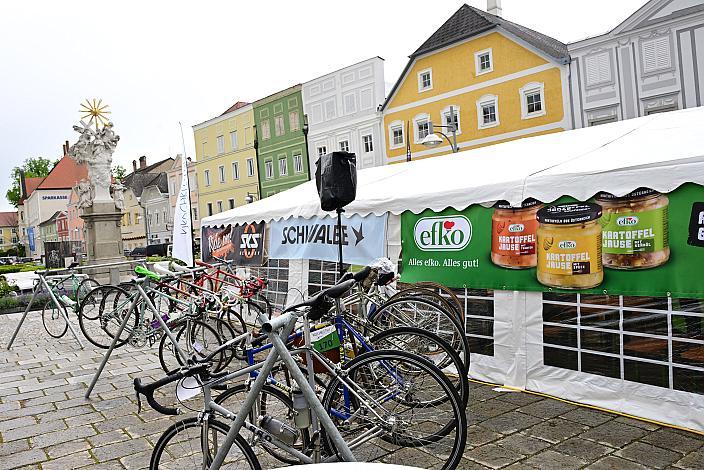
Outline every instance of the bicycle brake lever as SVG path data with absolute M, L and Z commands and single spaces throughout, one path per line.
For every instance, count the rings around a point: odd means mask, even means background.
M 140 414 L 142 409 L 141 402 L 140 393 L 137 391 L 135 391 L 137 400 L 138 410 L 138 414 Z

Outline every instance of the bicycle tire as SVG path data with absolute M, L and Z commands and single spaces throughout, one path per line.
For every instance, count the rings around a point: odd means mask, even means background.
M 189 452 L 197 452 L 203 449 L 202 442 L 203 434 L 212 439 L 210 429 L 224 438 L 229 430 L 229 426 L 216 420 L 203 421 L 196 417 L 191 417 L 172 424 L 160 437 L 155 446 L 150 459 L 150 470 L 189 469 L 202 469 L 205 460 L 205 468 L 209 467 L 215 454 L 213 450 L 217 449 L 220 445 L 215 445 L 215 449 L 211 449 L 211 442 L 207 443 L 207 455 L 194 456 L 183 455 Z M 237 468 L 244 468 L 248 467 L 253 470 L 261 470 L 261 466 L 253 450 L 241 436 L 237 435 L 228 454 L 236 462 L 246 466 L 237 465 Z M 184 438 L 179 433 L 183 435 L 191 428 L 197 428 L 194 438 L 200 448 L 196 450 L 196 446 L 186 446 Z M 164 452 L 172 440 L 176 446 L 180 444 L 184 452 Z M 164 458 L 168 459 L 178 454 L 181 458 L 174 462 L 170 462 Z M 226 470 L 231 467 L 226 460 L 220 468 Z M 240 450 L 241 457 L 232 453 L 235 446 Z M 186 465 L 185 460 L 189 460 L 193 465 Z M 207 423 L 209 429 L 200 429 Z
M 465 374 L 469 374 L 470 360 L 470 353 L 469 342 L 464 329 L 455 316 L 437 305 L 421 298 L 409 297 L 403 297 L 395 300 L 386 302 L 372 312 L 369 317 L 370 323 L 382 329 L 375 332 L 390 328 L 401 326 L 419 327 L 433 332 L 449 343 L 458 353 L 463 361 Z M 414 302 L 429 310 L 432 315 L 437 315 L 437 321 L 430 322 L 426 319 L 411 318 L 401 312 L 401 305 L 410 303 Z
M 462 315 L 456 310 L 456 306 L 437 292 L 425 287 L 410 286 L 399 291 L 388 299 L 389 301 L 405 297 L 419 297 L 438 304 L 440 306 L 449 312 L 453 313 L 462 325 L 463 321 Z
M 80 305 L 88 294 L 94 289 L 101 285 L 95 279 L 87 278 L 82 280 L 76 289 L 76 301 Z
M 208 343 L 204 340 L 200 346 L 202 352 L 197 352 L 196 347 L 187 343 L 182 347 L 182 341 L 184 333 L 194 334 L 196 329 L 199 328 L 203 331 L 208 331 L 212 338 L 216 341 L 217 345 L 213 345 L 213 350 L 222 344 L 222 340 L 213 327 L 204 322 L 197 320 L 186 319 L 169 326 L 172 333 L 175 337 L 177 342 L 188 358 L 194 352 L 203 357 L 207 356 L 209 349 Z M 169 337 L 164 333 L 161 338 L 159 345 L 159 353 L 158 353 L 160 364 L 163 370 L 168 373 L 179 367 L 184 365 L 182 358 L 171 345 Z M 219 371 L 223 362 L 224 352 L 221 352 L 213 358 L 213 371 Z M 170 353 L 167 357 L 166 353 L 167 349 Z M 175 357 L 176 363 L 173 360 Z
M 124 345 L 138 326 L 138 315 L 134 308 L 127 312 L 125 308 L 131 305 L 131 296 L 121 287 L 106 285 L 94 289 L 86 296 L 79 309 L 79 325 L 83 334 L 90 343 L 100 348 L 105 349 L 109 348 L 117 329 L 124 319 L 124 315 L 131 315 L 133 319 L 128 320 L 122 335 L 117 339 L 116 348 Z M 113 333 L 106 329 L 109 324 L 115 329 Z M 105 334 L 99 336 L 100 330 Z
M 219 314 L 219 318 L 226 322 L 234 332 L 234 337 L 238 336 L 247 332 L 247 326 L 240 314 L 233 310 L 228 306 Z M 234 346 L 233 351 L 234 357 L 240 360 L 246 360 L 246 339 Z
M 370 342 L 381 349 L 396 349 L 411 352 L 424 357 L 437 366 L 452 383 L 459 395 L 465 408 L 467 406 L 470 394 L 470 388 L 467 375 L 462 373 L 463 363 L 459 355 L 450 344 L 435 334 L 419 328 L 411 327 L 399 327 L 384 331 L 371 338 Z M 447 354 L 447 360 L 437 360 L 438 353 L 428 354 L 423 352 L 430 351 L 434 344 L 443 352 L 439 354 Z M 414 345 L 408 340 L 414 337 L 418 339 Z
M 268 415 L 291 426 L 291 427 L 296 428 L 293 417 L 294 411 L 292 401 L 288 394 L 272 385 L 265 384 L 261 393 L 259 408 L 261 415 Z M 227 389 L 215 398 L 215 402 L 227 409 L 232 410 L 238 409 L 249 392 L 249 388 L 246 383 L 241 383 Z M 279 461 L 291 465 L 302 463 L 284 451 L 279 450 L 276 446 L 267 443 L 263 440 L 258 440 L 264 450 Z M 310 442 L 310 437 L 307 429 L 298 430 L 300 431 L 299 439 L 292 446 L 303 452 Z M 283 415 L 280 410 L 275 414 L 271 414 L 272 404 L 267 402 L 268 397 L 273 398 L 283 404 L 287 412 Z M 253 408 L 249 414 L 249 419 L 251 423 L 257 423 Z M 227 402 L 230 398 L 233 404 L 228 407 Z
M 359 400 L 353 395 L 345 398 L 344 391 L 347 386 L 343 385 L 339 377 L 334 377 L 321 402 L 334 421 L 345 423 L 339 429 L 344 439 L 353 443 L 351 451 L 359 461 L 378 461 L 389 464 L 405 464 L 414 460 L 412 449 L 424 447 L 421 453 L 423 459 L 428 459 L 435 455 L 438 461 L 430 463 L 434 468 L 442 464 L 442 469 L 451 470 L 459 465 L 465 448 L 467 436 L 467 419 L 461 399 L 453 386 L 440 370 L 424 358 L 405 351 L 379 350 L 362 354 L 343 366 L 346 378 L 365 393 L 365 400 Z M 432 392 L 439 396 L 444 394 L 451 397 L 442 403 L 430 406 L 420 405 L 415 401 L 415 394 Z M 423 371 L 425 380 L 418 382 L 417 373 L 412 382 L 407 376 L 400 380 L 395 377 L 399 370 L 394 364 L 405 363 L 405 367 Z M 414 419 L 420 419 L 420 436 L 399 429 Z M 328 434 L 323 429 L 323 442 L 328 456 L 336 452 Z M 385 408 L 382 403 L 378 403 L 377 394 L 379 399 L 385 399 L 391 405 Z M 337 406 L 336 399 L 342 399 L 342 407 L 348 407 L 347 412 Z M 380 382 L 387 371 L 389 379 L 385 385 Z M 364 441 L 363 437 L 367 432 L 372 441 Z M 377 384 L 382 384 L 378 391 L 371 386 Z M 375 417 L 377 412 L 383 418 L 383 422 L 378 422 L 381 418 Z M 437 421 L 437 426 L 430 428 L 432 421 Z M 369 446 L 359 449 L 367 442 L 372 442 Z M 385 442 L 374 441 L 377 437 Z M 376 405 L 369 409 L 370 402 Z M 447 409 L 447 415 L 440 412 Z M 360 435 L 353 435 L 360 430 Z
M 441 295 L 446 295 L 450 299 L 452 304 L 456 310 L 461 320 L 463 319 L 464 315 L 464 306 L 462 302 L 454 291 L 448 287 L 442 284 L 436 282 L 428 281 L 424 281 L 413 284 L 414 286 L 427 288 L 433 290 L 438 290 Z
M 68 324 L 66 320 L 54 303 L 54 300 L 49 299 L 42 308 L 42 322 L 45 329 L 50 336 L 58 339 L 59 338 L 63 337 L 68 329 Z

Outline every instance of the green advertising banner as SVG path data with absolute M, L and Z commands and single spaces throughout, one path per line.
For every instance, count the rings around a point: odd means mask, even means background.
M 597 293 L 661 297 L 704 298 L 704 186 L 686 184 L 666 195 L 642 188 L 619 199 L 605 192 L 585 203 L 566 197 L 547 205 L 528 199 L 519 209 L 500 203 L 491 208 L 475 205 L 461 211 L 448 209 L 440 213 L 427 210 L 417 215 L 406 211 L 402 216 L 402 282 L 436 281 L 453 288 L 463 287 L 484 289 Z

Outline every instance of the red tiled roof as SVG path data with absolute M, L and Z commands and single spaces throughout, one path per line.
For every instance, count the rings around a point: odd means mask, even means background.
M 14 227 L 18 225 L 18 221 L 17 212 L 0 212 L 0 227 Z
M 27 193 L 26 197 L 29 197 L 36 188 L 41 184 L 45 177 L 26 177 L 25 180 L 25 186 Z
M 241 101 L 238 101 L 224 112 L 220 115 L 224 115 L 226 114 L 234 111 L 248 105 L 249 103 Z
M 87 167 L 84 165 L 80 165 L 68 156 L 64 156 L 44 179 L 38 187 L 38 189 L 70 189 L 77 184 L 80 180 L 88 177 Z

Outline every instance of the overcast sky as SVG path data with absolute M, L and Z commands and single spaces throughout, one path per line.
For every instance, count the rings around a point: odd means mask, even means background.
M 12 208 L 4 197 L 10 182 L 8 170 L 30 156 L 59 157 L 64 140 L 77 140 L 71 126 L 79 121 L 78 106 L 85 98 L 101 98 L 110 105 L 111 117 L 121 138 L 113 161 L 130 169 L 132 160 L 146 154 L 150 163 L 182 152 L 179 121 L 183 123 L 187 155 L 194 156 L 191 126 L 218 115 L 237 100 L 250 101 L 376 55 L 385 59 L 385 81 L 393 84 L 407 61 L 407 57 L 463 3 L 455 0 L 343 1 L 187 1 L 24 1 L 0 2 L 0 169 L 0 211 Z M 504 17 L 567 43 L 610 30 L 647 2 L 643 0 L 503 0 Z M 470 0 L 469 4 L 485 9 L 486 0 Z

